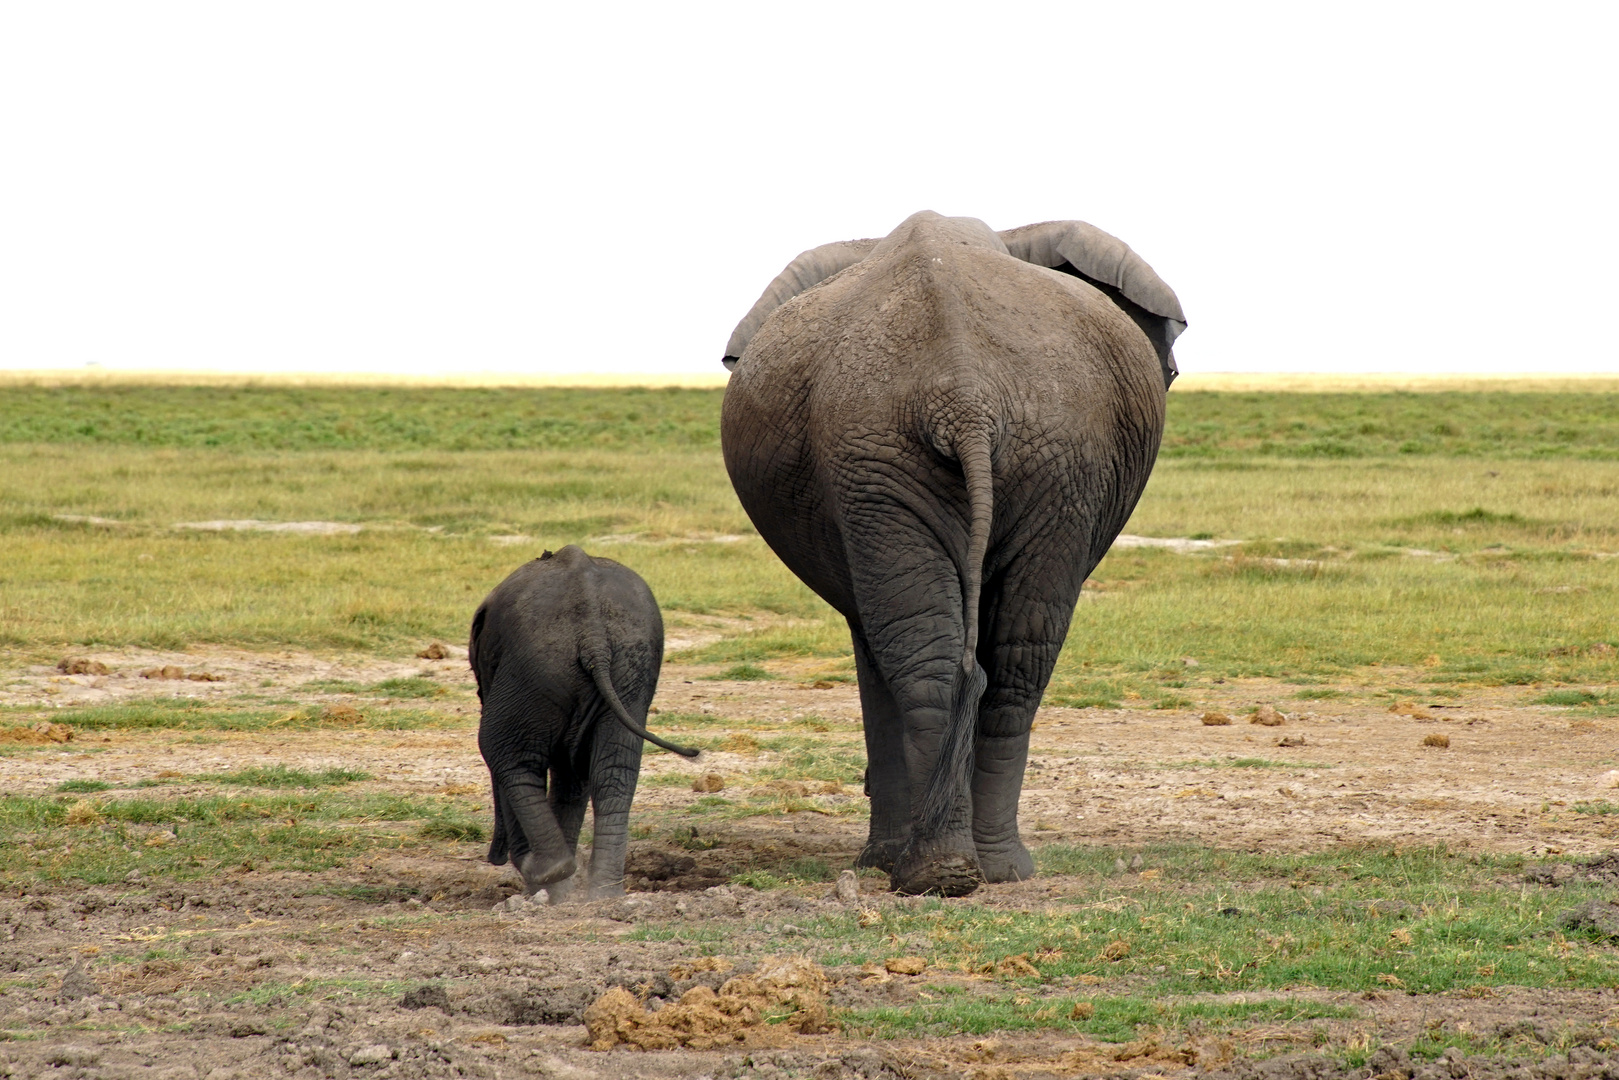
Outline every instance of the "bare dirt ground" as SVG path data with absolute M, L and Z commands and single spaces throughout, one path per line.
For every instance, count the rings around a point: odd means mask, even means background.
M 825 884 L 760 891 L 726 884 L 734 873 L 799 854 L 846 866 L 864 837 L 858 784 L 797 785 L 795 810 L 723 819 L 709 851 L 672 846 L 668 833 L 703 797 L 686 778 L 718 773 L 730 793 L 753 790 L 781 755 L 743 740 L 693 761 L 650 754 L 638 798 L 630 897 L 558 909 L 513 902 L 515 874 L 482 862 L 482 844 L 456 844 L 443 858 L 388 851 L 322 874 L 242 872 L 208 882 L 26 885 L 0 902 L 0 1077 L 551 1076 L 574 1080 L 646 1076 L 1011 1077 L 1099 1075 L 1317 1078 L 1349 1074 L 1308 1051 L 1305 1026 L 1253 1030 L 1244 1043 L 1109 1044 L 1058 1034 L 873 1041 L 833 1032 L 752 1031 L 722 1048 L 591 1051 L 584 1009 L 615 984 L 663 1002 L 769 965 L 763 953 L 819 912 L 910 904 L 863 876 L 858 900 L 838 901 Z M 1248 851 L 1315 851 L 1349 844 L 1416 845 L 1530 854 L 1594 854 L 1619 847 L 1619 817 L 1572 812 L 1580 800 L 1618 799 L 1614 720 L 1572 720 L 1555 708 L 1523 705 L 1523 688 L 1469 690 L 1463 698 L 1389 706 L 1359 698 L 1299 703 L 1295 687 L 1235 681 L 1200 689 L 1198 711 L 1044 708 L 1038 718 L 1021 813 L 1026 842 L 1138 847 L 1178 840 Z M 475 745 L 476 707 L 464 658 L 384 660 L 200 649 L 184 653 L 88 653 L 108 674 L 68 674 L 40 665 L 0 672 L 0 704 L 26 707 L 0 724 L 45 722 L 62 707 L 190 695 L 228 703 L 252 694 L 316 704 L 343 696 L 309 683 L 364 683 L 424 673 L 451 690 L 430 705 L 446 722 L 420 730 L 266 732 L 84 731 L 68 742 L 0 755 L 0 793 L 42 795 L 75 778 L 126 784 L 162 774 L 189 776 L 259 765 L 362 769 L 376 778 L 356 787 L 405 793 L 481 791 L 488 779 Z M 662 715 L 712 715 L 703 738 L 779 730 L 858 748 L 859 706 L 852 682 L 813 682 L 816 665 L 771 665 L 788 680 L 713 682 L 714 666 L 666 665 L 656 706 Z M 1310 1025 L 1398 1046 L 1441 1022 L 1481 1031 L 1615 1022 L 1619 991 L 1507 990 L 1492 996 L 1302 993 L 1355 1004 L 1357 1018 Z M 829 968 L 823 992 L 831 1009 L 911 1003 L 948 984 L 976 985 L 975 976 L 933 972 L 917 977 Z M 1072 884 L 1059 876 L 985 888 L 952 904 L 1039 911 Z M 1487 1077 L 1511 1070 L 1484 1058 L 1424 1065 L 1387 1051 L 1357 1076 Z M 1578 1047 L 1545 1060 L 1536 1077 L 1619 1077 L 1613 1050 Z M 692 945 L 642 931 L 671 922 L 713 931 L 732 971 L 691 971 Z M 369 996 L 333 1004 L 310 985 L 370 987 Z M 143 679 L 139 672 L 169 666 L 219 680 Z M 1247 713 L 1268 703 L 1284 714 L 1279 727 L 1247 723 Z M 1228 712 L 1233 724 L 1205 726 L 1205 710 Z M 1432 734 L 1448 735 L 1448 749 L 1423 745 Z M 1151 992 L 1147 982 L 1108 992 Z

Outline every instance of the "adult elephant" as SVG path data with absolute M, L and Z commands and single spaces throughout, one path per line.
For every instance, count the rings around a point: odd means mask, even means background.
M 1170 347 L 1186 323 L 1175 295 L 1127 245 L 1083 222 L 1051 222 L 997 233 L 980 221 L 921 212 L 884 238 L 831 244 L 802 253 L 774 280 L 732 336 L 724 362 L 733 371 L 721 414 L 724 459 L 738 496 L 762 537 L 798 576 L 846 618 L 852 635 L 867 745 L 871 827 L 859 864 L 887 869 L 897 892 L 963 895 L 981 882 L 1029 878 L 1034 863 L 1019 838 L 1017 812 L 1032 720 L 1062 645 L 1082 583 L 1122 528 L 1143 490 L 1160 444 L 1166 389 L 1176 373 Z

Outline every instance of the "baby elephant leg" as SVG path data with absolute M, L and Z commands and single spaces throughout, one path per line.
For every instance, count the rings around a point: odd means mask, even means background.
M 553 883 L 569 877 L 576 871 L 574 855 L 547 800 L 545 780 L 527 769 L 515 769 L 499 777 L 506 806 L 524 834 L 528 850 L 513 859 L 523 878 L 526 892 L 531 895 Z

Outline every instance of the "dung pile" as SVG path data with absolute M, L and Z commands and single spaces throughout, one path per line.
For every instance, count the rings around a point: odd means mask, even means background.
M 40 722 L 29 726 L 13 726 L 0 729 L 0 743 L 11 743 L 41 745 L 73 741 L 74 730 L 70 725 L 47 722 Z
M 704 1050 L 732 1047 L 759 1048 L 785 1045 L 796 1034 L 822 1034 L 832 1030 L 827 1008 L 828 979 L 819 966 L 806 959 L 765 957 L 756 972 L 727 980 L 717 992 L 706 986 L 692 987 L 678 1001 L 648 1013 L 639 998 L 623 988 L 611 988 L 584 1012 L 592 1050 L 605 1051 L 622 1044 L 649 1051 L 682 1047 Z

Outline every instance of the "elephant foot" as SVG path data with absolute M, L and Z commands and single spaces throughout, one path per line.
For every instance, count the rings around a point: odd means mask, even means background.
M 907 895 L 930 894 L 953 897 L 971 894 L 984 880 L 975 853 L 934 847 L 920 852 L 907 851 L 896 863 L 891 872 L 890 886 L 893 891 Z
M 549 886 L 572 876 L 577 869 L 573 854 L 566 852 L 549 860 L 536 853 L 529 852 L 518 861 L 518 868 L 524 882 L 526 894 L 532 895 L 543 889 L 550 891 Z
M 577 887 L 578 874 L 555 881 L 545 886 L 548 897 L 547 902 L 552 905 L 564 904 L 577 901 L 579 891 Z
M 905 838 L 886 840 L 869 840 L 854 862 L 856 868 L 874 868 L 890 873 L 898 861 L 908 842 Z
M 1009 849 L 978 849 L 978 862 L 985 881 L 990 883 L 1027 880 L 1035 876 L 1034 862 L 1028 850 L 1019 842 Z

